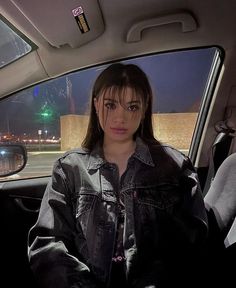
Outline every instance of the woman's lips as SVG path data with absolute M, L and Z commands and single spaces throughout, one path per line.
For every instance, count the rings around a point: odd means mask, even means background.
M 125 134 L 127 131 L 127 129 L 123 128 L 112 128 L 110 129 L 114 132 L 112 133 L 119 134 Z

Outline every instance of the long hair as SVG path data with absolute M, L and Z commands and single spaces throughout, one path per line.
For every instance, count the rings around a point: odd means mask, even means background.
M 94 99 L 99 97 L 108 90 L 119 92 L 121 95 L 125 88 L 129 87 L 133 90 L 135 94 L 140 96 L 143 111 L 143 119 L 140 124 L 140 125 L 135 134 L 134 137 L 138 136 L 148 143 L 158 142 L 155 138 L 153 133 L 152 116 L 152 106 L 153 96 L 151 87 L 148 79 L 145 73 L 138 66 L 134 64 L 130 64 L 114 63 L 109 66 L 104 70 L 101 73 L 97 78 L 94 84 L 92 91 L 92 95 L 90 105 L 90 113 L 88 127 L 86 135 L 82 143 L 82 147 L 91 151 L 97 142 L 103 140 L 104 134 L 99 122 L 94 105 Z

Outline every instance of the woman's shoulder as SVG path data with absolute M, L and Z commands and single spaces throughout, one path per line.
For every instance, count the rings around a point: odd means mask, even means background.
M 78 161 L 78 159 L 82 159 L 80 160 L 86 159 L 87 156 L 90 155 L 89 151 L 86 150 L 82 148 L 73 148 L 75 149 L 71 149 L 64 152 L 58 157 L 57 161 L 61 162 L 61 163 Z
M 91 154 L 89 152 L 89 151 L 83 148 L 79 147 L 80 148 L 69 149 L 71 150 L 65 151 L 62 155 L 62 157 L 65 157 L 72 154 L 85 155 Z
M 183 164 L 183 162 L 188 161 L 190 161 L 189 160 L 188 156 L 181 151 L 174 147 L 170 145 L 157 142 L 157 143 L 150 144 L 149 147 L 152 157 L 158 161 L 158 159 L 162 159 L 166 161 L 174 161 L 180 168 Z

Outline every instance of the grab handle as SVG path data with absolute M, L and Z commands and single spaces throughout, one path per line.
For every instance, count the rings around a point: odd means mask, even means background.
M 134 24 L 129 30 L 127 34 L 127 39 L 126 37 L 127 42 L 137 42 L 141 40 L 141 34 L 144 29 L 146 29 L 158 26 L 175 23 L 181 23 L 182 27 L 182 32 L 184 33 L 193 31 L 197 29 L 197 23 L 195 19 L 191 14 L 186 12 L 182 12 L 182 13 L 169 14 L 167 15 L 161 16 L 154 18 L 141 21 Z

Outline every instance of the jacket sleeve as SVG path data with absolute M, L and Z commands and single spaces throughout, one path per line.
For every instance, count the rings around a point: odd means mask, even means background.
M 42 200 L 38 219 L 36 223 L 30 230 L 28 237 L 28 254 L 30 266 L 40 287 L 51 288 L 85 288 L 83 287 L 93 288 L 98 287 L 95 283 L 95 281 L 89 268 L 85 263 L 76 248 L 75 242 L 82 244 L 84 240 L 80 229 L 76 226 L 75 221 L 72 204 L 70 200 L 70 189 L 65 175 L 58 160 L 54 166 L 51 180 L 48 184 Z
M 202 192 L 196 171 L 190 159 L 187 156 L 183 162 L 180 183 L 180 189 L 183 196 L 181 208 L 180 218 L 186 226 L 189 233 L 189 241 L 196 244 L 201 244 L 207 239 L 208 229 L 208 224 L 207 215 L 203 198 Z M 184 221 L 188 219 L 190 221 Z

